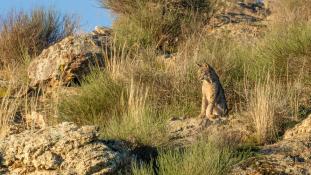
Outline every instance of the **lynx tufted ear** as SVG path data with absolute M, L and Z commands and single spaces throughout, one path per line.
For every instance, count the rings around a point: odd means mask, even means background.
M 202 67 L 204 65 L 197 63 L 195 64 L 199 67 Z
M 201 67 L 209 69 L 211 66 L 207 63 L 199 64 L 201 63 L 196 63 L 198 67 Z

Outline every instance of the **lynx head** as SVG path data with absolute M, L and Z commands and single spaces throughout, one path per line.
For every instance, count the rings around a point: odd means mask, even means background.
M 210 82 L 212 77 L 213 77 L 213 73 L 214 71 L 213 69 L 209 64 L 205 63 L 203 64 L 197 64 L 197 65 L 199 68 L 197 74 L 198 72 L 198 76 L 199 80 L 204 81 L 202 80 L 206 80 Z

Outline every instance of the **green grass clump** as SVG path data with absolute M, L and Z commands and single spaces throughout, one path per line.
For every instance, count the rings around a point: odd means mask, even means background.
M 134 109 L 137 111 L 130 111 L 119 118 L 115 118 L 109 122 L 108 122 L 107 126 L 102 128 L 101 134 L 103 138 L 108 139 L 115 139 L 128 140 L 137 143 L 148 145 L 158 146 L 162 144 L 167 141 L 166 132 L 166 124 L 167 120 L 163 117 L 159 115 L 149 107 L 145 107 L 141 106 L 141 107 L 146 109 Z
M 258 49 L 258 56 L 256 57 L 257 61 L 257 66 L 270 68 L 274 71 L 276 71 L 276 74 L 284 77 L 289 75 L 289 78 L 294 77 L 298 77 L 302 73 L 309 73 L 303 71 L 310 71 L 311 59 L 311 26 L 307 23 L 301 24 L 298 23 L 294 25 L 279 26 L 266 36 L 264 40 L 264 44 Z
M 179 150 L 161 151 L 157 160 L 158 166 L 158 174 L 161 175 L 190 175 L 188 174 L 197 175 L 207 174 L 212 175 L 222 175 L 228 173 L 228 172 L 232 166 L 247 157 L 247 153 L 237 153 L 231 148 L 224 146 L 225 147 L 216 146 L 218 145 L 211 142 L 201 141 L 184 150 Z M 134 175 L 150 175 L 155 174 L 154 169 L 152 165 L 139 166 L 135 164 L 132 167 Z
M 124 101 L 122 100 L 123 96 L 124 89 L 121 84 L 115 81 L 104 71 L 95 70 L 89 75 L 85 78 L 77 94 L 70 95 L 61 97 L 58 107 L 59 114 L 62 119 L 68 121 L 72 121 L 77 123 L 81 125 L 90 124 L 103 125 L 109 121 L 112 117 L 120 115 L 124 110 Z
M 117 40 L 122 43 L 127 42 L 130 46 L 137 45 L 145 47 L 148 46 L 154 46 L 165 51 L 174 51 L 179 42 L 187 38 L 186 36 L 200 30 L 209 20 L 214 14 L 219 5 L 218 0 L 194 0 L 190 1 L 180 0 L 175 1 L 151 0 L 142 0 L 144 1 L 136 0 L 101 0 L 102 7 L 110 9 L 118 15 L 116 21 L 113 25 L 113 29 L 117 35 Z

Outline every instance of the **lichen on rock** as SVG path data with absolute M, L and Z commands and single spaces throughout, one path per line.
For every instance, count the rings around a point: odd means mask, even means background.
M 119 170 L 124 166 L 129 163 L 129 152 L 125 149 L 119 149 L 116 147 L 98 139 L 98 135 L 97 128 L 93 126 L 87 126 L 79 127 L 72 123 L 68 123 L 66 122 L 53 127 L 48 127 L 40 129 L 27 130 L 19 134 L 11 135 L 0 141 L 0 150 L 2 169 L 6 170 L 5 174 L 79 174 L 110 174 Z
M 77 83 L 84 76 L 90 72 L 90 66 L 97 66 L 101 67 L 104 65 L 104 61 L 105 53 L 109 53 L 110 41 L 110 37 L 106 35 L 83 34 L 81 35 L 70 36 L 44 50 L 40 55 L 31 62 L 28 68 L 28 76 L 30 80 L 30 86 L 35 87 L 41 85 L 49 87 L 66 86 L 70 85 L 72 82 Z

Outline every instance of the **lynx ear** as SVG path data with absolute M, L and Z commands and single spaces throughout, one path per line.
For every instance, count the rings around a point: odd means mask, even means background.
M 197 63 L 195 64 L 199 67 L 202 67 L 204 65 Z

